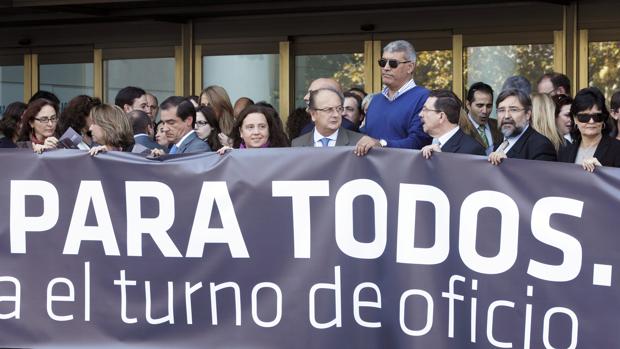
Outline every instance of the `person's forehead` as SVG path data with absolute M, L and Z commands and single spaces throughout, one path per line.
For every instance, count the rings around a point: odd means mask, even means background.
M 392 52 L 383 52 L 383 58 L 405 60 L 405 52 L 399 51 L 396 51 Z
M 244 118 L 243 123 L 244 125 L 249 124 L 253 124 L 266 123 L 266 116 L 261 113 L 250 113 Z
M 475 91 L 474 94 L 474 103 L 479 102 L 483 102 L 488 103 L 492 102 L 492 97 L 490 94 L 480 91 Z
M 522 107 L 522 105 L 518 98 L 515 96 L 509 96 L 501 102 L 498 104 L 501 106 L 517 106 Z
M 37 116 L 54 116 L 56 113 L 53 107 L 49 106 L 50 105 L 46 105 L 41 108 L 41 109 L 37 114 Z
M 134 104 L 139 103 L 145 103 L 147 102 L 147 98 L 146 95 L 143 95 L 135 99 L 134 100 Z
M 340 103 L 340 99 L 338 95 L 334 92 L 329 90 L 322 90 L 315 96 L 316 100 L 316 104 L 320 105 L 325 104 L 338 104 Z
M 428 97 L 425 103 L 423 104 L 426 106 L 430 106 L 434 105 L 435 102 L 437 98 L 435 97 Z

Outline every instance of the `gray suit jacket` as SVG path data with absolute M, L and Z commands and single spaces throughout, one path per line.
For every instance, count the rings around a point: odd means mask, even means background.
M 205 152 L 211 151 L 211 150 L 208 144 L 200 139 L 193 130 L 192 132 L 182 143 L 179 147 L 177 153 L 178 154 L 188 153 Z
M 140 144 L 144 146 L 149 149 L 162 149 L 163 151 L 163 147 L 151 139 L 148 135 L 144 134 L 139 134 L 141 135 L 134 135 L 134 139 L 136 144 Z
M 336 142 L 336 146 L 356 146 L 357 142 L 365 135 L 340 127 L 338 131 L 338 136 Z M 314 147 L 314 141 L 313 137 L 314 133 L 314 128 L 312 131 L 293 139 L 292 144 L 293 147 Z

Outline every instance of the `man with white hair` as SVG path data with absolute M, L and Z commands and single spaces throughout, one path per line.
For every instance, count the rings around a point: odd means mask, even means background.
M 398 148 L 419 149 L 431 143 L 432 138 L 423 131 L 419 115 L 422 108 L 429 94 L 426 88 L 416 85 L 413 79 L 413 75 L 416 64 L 416 55 L 413 47 L 408 41 L 400 40 L 391 42 L 384 47 L 382 58 L 377 62 L 381 68 L 382 80 L 385 87 L 381 94 L 374 97 L 368 109 L 365 126 L 361 131 L 366 134 L 357 144 L 355 152 L 358 156 L 364 156 L 372 147 L 391 147 Z

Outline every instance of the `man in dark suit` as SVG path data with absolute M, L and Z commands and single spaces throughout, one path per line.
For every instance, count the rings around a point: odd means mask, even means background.
M 489 155 L 489 162 L 495 165 L 499 165 L 504 158 L 510 158 L 553 161 L 557 161 L 557 155 L 554 147 L 550 140 L 536 131 L 529 125 L 531 117 L 532 104 L 529 95 L 520 90 L 514 89 L 509 89 L 501 92 L 497 99 L 496 103 L 498 119 L 501 131 L 504 136 L 504 140 L 501 144 L 497 145 L 495 151 Z
M 153 124 L 148 114 L 141 110 L 134 110 L 126 114 L 128 115 L 132 124 L 133 131 L 135 143 L 143 146 L 150 150 L 153 149 L 163 149 L 158 143 L 153 140 L 154 128 Z
M 462 131 L 476 140 L 485 148 L 487 156 L 493 151 L 495 145 L 500 144 L 503 139 L 503 137 L 497 125 L 497 120 L 490 118 L 493 107 L 493 89 L 488 85 L 482 82 L 476 82 L 470 86 L 465 103 L 468 113 L 460 118 L 459 125 Z
M 479 155 L 485 155 L 485 151 L 483 147 L 471 137 L 461 131 L 458 124 L 462 103 L 458 97 L 452 92 L 448 90 L 435 90 L 430 93 L 420 113 L 420 117 L 424 132 L 433 137 L 433 141 L 431 145 L 427 145 L 421 149 L 423 156 L 427 159 L 431 157 L 433 152 L 446 152 Z
M 182 97 L 176 96 L 172 96 L 164 100 L 160 106 L 160 117 L 163 124 L 163 131 L 168 141 L 172 146 L 168 154 L 179 154 L 211 151 L 209 145 L 197 136 L 194 130 L 194 126 L 196 117 L 196 112 L 192 103 Z M 160 156 L 165 154 L 161 149 L 154 149 L 151 153 L 152 156 Z
M 321 88 L 310 92 L 309 99 L 308 109 L 315 126 L 312 132 L 307 133 L 295 138 L 292 142 L 292 147 L 302 146 L 324 147 L 343 146 L 354 146 L 361 139 L 363 135 L 349 130 L 342 127 L 342 120 L 344 97 L 338 90 L 331 88 Z

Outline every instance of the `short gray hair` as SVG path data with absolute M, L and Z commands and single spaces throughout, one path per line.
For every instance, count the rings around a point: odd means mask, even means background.
M 388 43 L 384 48 L 383 53 L 387 52 L 391 53 L 396 52 L 401 52 L 405 53 L 406 60 L 409 60 L 414 63 L 416 62 L 416 52 L 412 44 L 407 41 L 403 40 L 399 40 Z

